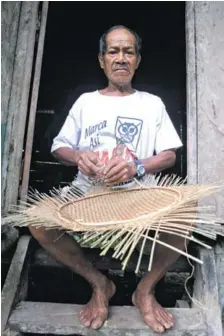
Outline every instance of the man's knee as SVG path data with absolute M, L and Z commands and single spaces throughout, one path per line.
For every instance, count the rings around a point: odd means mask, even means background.
M 53 242 L 55 234 L 51 231 L 56 231 L 54 230 L 45 230 L 45 228 L 37 228 L 33 226 L 29 226 L 29 229 L 32 235 L 40 244 L 47 245 Z

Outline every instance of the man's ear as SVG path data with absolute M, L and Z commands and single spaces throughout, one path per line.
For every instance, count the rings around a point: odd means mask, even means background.
M 104 69 L 104 59 L 103 54 L 98 54 L 98 58 L 99 62 L 101 68 Z
M 136 68 L 134 69 L 138 69 L 139 65 L 141 61 L 141 56 L 139 53 L 136 64 Z

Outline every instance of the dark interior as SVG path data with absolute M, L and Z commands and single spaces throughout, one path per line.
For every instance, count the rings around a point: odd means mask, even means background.
M 95 2 L 91 4 L 83 2 L 49 2 L 49 9 L 46 34 L 36 121 L 30 179 L 30 186 L 40 191 L 46 192 L 53 187 L 62 186 L 71 182 L 76 172 L 75 167 L 65 167 L 56 163 L 50 152 L 52 141 L 60 129 L 67 115 L 70 108 L 81 93 L 104 87 L 106 83 L 105 78 L 98 64 L 98 42 L 102 34 L 113 25 L 123 24 L 137 31 L 143 40 L 142 61 L 134 80 L 134 87 L 160 96 L 166 105 L 169 114 L 184 144 L 186 143 L 186 92 L 185 82 L 186 78 L 185 61 L 185 2 Z M 186 150 L 184 145 L 183 149 L 178 149 L 176 165 L 169 171 L 185 177 L 186 173 Z

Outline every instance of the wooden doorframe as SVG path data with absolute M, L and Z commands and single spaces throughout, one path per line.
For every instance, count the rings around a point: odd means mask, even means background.
M 23 170 L 22 163 L 23 147 L 27 117 L 29 117 L 30 121 L 28 127 L 28 139 L 27 148 L 29 147 L 28 155 L 26 155 L 26 173 L 23 174 L 23 178 L 29 179 L 29 155 L 31 158 L 32 145 L 37 101 L 41 68 L 47 17 L 48 1 L 44 2 L 37 1 L 11 2 L 4 2 L 2 15 L 5 19 L 4 24 L 4 32 L 2 38 L 3 52 L 2 59 L 3 69 L 2 78 L 4 77 L 4 73 L 8 73 L 8 69 L 12 69 L 8 75 L 4 86 L 2 86 L 2 95 L 4 99 L 2 104 L 3 108 L 3 121 L 2 128 L 5 132 L 2 149 L 2 202 L 1 206 L 3 215 L 8 212 L 11 204 L 16 204 L 18 199 L 21 173 Z M 38 40 L 37 55 L 35 52 L 36 40 L 38 36 Z M 23 186 L 23 198 L 26 191 L 25 182 Z M 31 75 L 34 68 L 34 76 Z
M 187 121 L 187 174 L 189 183 L 198 183 L 198 126 L 197 85 L 197 72 L 196 68 L 197 64 L 196 55 L 196 40 L 195 5 L 194 1 L 186 2 L 185 18 L 186 26 L 186 83 Z

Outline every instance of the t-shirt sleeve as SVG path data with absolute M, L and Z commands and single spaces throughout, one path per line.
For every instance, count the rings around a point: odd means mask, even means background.
M 157 125 L 157 129 L 155 143 L 155 150 L 157 154 L 161 152 L 162 151 L 167 150 L 173 148 L 178 148 L 182 146 L 184 146 L 183 145 L 180 139 L 169 116 L 163 103 L 162 102 L 161 112 L 159 118 L 158 116 Z
M 53 143 L 51 148 L 51 152 L 53 152 L 59 148 L 63 147 L 67 147 L 73 149 L 77 149 L 80 137 L 81 127 L 81 109 L 80 98 L 79 98 L 72 107 L 58 135 L 54 138 Z

